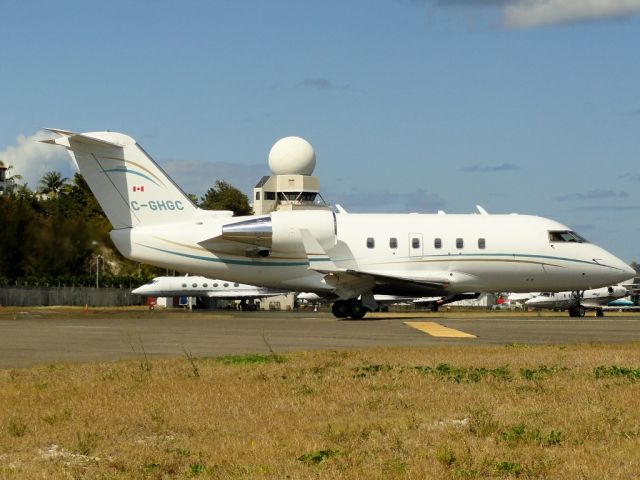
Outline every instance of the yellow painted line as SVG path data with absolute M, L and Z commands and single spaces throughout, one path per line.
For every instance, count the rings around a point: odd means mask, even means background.
M 417 329 L 434 337 L 461 338 L 477 338 L 475 335 L 441 325 L 434 322 L 403 322 L 407 325 L 413 328 Z

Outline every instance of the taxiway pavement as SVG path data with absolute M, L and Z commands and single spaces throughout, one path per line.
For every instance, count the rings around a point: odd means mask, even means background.
M 640 341 L 640 313 L 620 316 L 572 318 L 566 317 L 539 317 L 533 312 L 530 317 L 491 316 L 480 313 L 473 318 L 451 315 L 406 318 L 393 313 L 383 314 L 357 321 L 335 319 L 329 312 L 229 312 L 206 315 L 185 312 L 169 316 L 133 315 L 129 318 L 81 318 L 66 318 L 22 316 L 0 320 L 0 368 L 19 367 L 45 363 L 110 361 L 141 356 L 143 351 L 149 356 L 184 356 L 186 351 L 195 356 L 217 356 L 227 354 L 258 353 L 297 351 L 316 349 L 355 348 L 389 346 L 427 346 L 448 344 L 477 345 L 506 344 L 563 344 L 567 343 Z M 455 330 L 471 335 L 454 337 L 431 336 L 427 329 L 414 328 L 404 322 L 434 322 L 448 330 Z

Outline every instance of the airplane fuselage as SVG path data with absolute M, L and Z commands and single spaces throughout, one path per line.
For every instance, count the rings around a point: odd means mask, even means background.
M 549 233 L 570 231 L 566 226 L 545 218 L 523 215 L 337 214 L 335 218 L 336 242 L 327 252 L 336 265 L 341 268 L 395 275 L 436 278 L 450 282 L 448 291 L 452 293 L 508 290 L 513 292 L 582 290 L 616 283 L 627 276 L 627 267 L 614 256 L 597 246 L 587 242 L 559 241 Z M 219 240 L 224 225 L 259 217 L 208 217 L 203 213 L 203 217 L 190 222 L 115 230 L 111 233 L 114 243 L 125 255 L 137 261 L 242 283 L 258 283 L 264 287 L 301 291 L 327 292 L 333 289 L 323 281 L 324 275 L 311 270 L 304 251 L 272 251 L 265 258 L 248 256 L 246 246 L 232 241 Z M 375 286 L 375 293 L 411 295 L 430 294 L 433 290 L 416 283 L 398 287 L 392 284 Z
M 191 296 L 215 298 L 259 298 L 287 294 L 287 291 L 279 291 L 231 281 L 213 279 L 200 276 L 164 276 L 154 278 L 149 282 L 133 290 L 133 294 L 140 295 L 162 297 L 185 296 Z
M 564 310 L 578 304 L 588 308 L 595 308 L 603 306 L 614 300 L 627 296 L 628 292 L 624 286 L 612 286 L 582 291 L 579 298 L 575 292 L 567 291 L 553 293 L 545 292 L 526 301 L 525 306 L 533 308 L 556 309 Z

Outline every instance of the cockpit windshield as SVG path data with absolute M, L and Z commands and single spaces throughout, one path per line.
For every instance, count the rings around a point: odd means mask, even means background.
M 550 243 L 564 243 L 568 242 L 581 243 L 588 243 L 588 241 L 577 233 L 573 231 L 564 230 L 562 231 L 549 231 L 549 239 Z

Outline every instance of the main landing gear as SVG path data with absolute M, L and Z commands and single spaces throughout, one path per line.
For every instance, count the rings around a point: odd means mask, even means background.
M 344 318 L 361 319 L 365 316 L 369 309 L 362 304 L 361 300 L 355 299 L 350 299 L 348 300 L 339 300 L 335 301 L 332 307 L 332 312 L 336 318 Z
M 581 305 L 581 301 L 584 292 L 576 291 L 572 293 L 574 303 L 569 307 L 568 311 L 570 317 L 584 317 L 586 312 L 585 307 Z
M 569 312 L 569 316 L 572 317 L 584 317 L 586 312 L 585 308 L 582 305 L 578 304 L 579 305 L 574 305 L 570 306 L 568 310 Z

